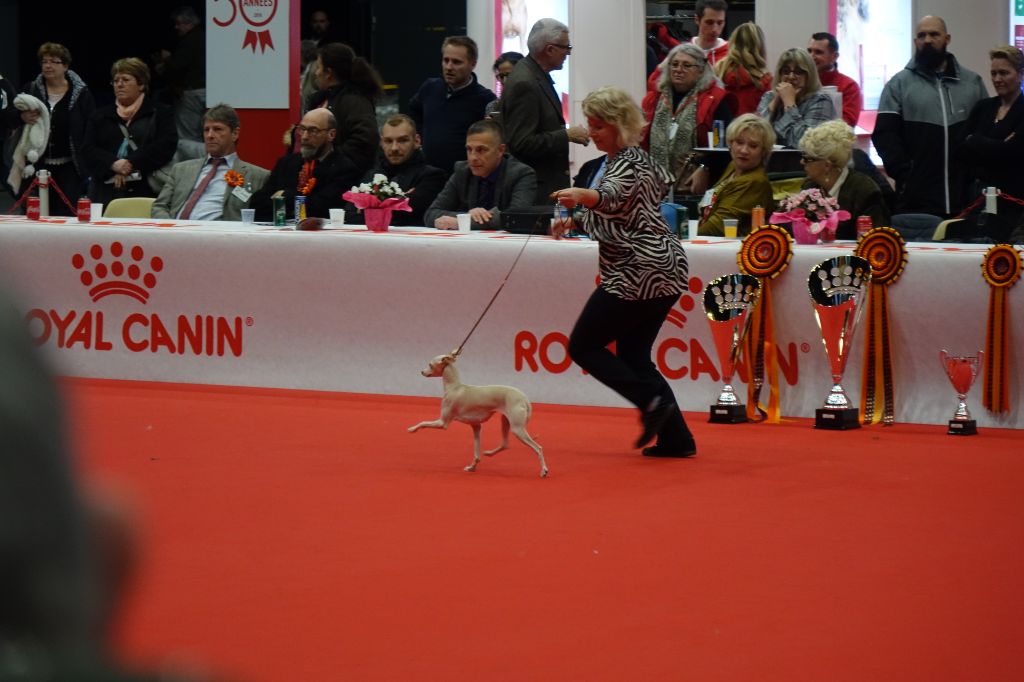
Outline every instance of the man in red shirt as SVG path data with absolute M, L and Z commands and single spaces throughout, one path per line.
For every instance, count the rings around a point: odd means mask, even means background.
M 835 86 L 842 96 L 842 120 L 852 127 L 856 127 L 863 105 L 863 99 L 860 87 L 857 82 L 837 70 L 837 60 L 839 56 L 839 46 L 835 36 L 826 32 L 820 32 L 812 35 L 808 45 L 808 50 L 817 68 L 822 86 Z

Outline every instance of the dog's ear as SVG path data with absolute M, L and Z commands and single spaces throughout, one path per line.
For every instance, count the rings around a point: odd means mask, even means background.
M 447 365 L 455 362 L 455 358 L 454 354 L 450 353 L 442 356 L 442 361 L 444 365 Z

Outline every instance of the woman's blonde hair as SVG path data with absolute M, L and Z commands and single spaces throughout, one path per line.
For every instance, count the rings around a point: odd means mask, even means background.
M 1014 69 L 1019 72 L 1024 71 L 1024 54 L 1019 48 L 1008 45 L 999 45 L 992 49 L 989 54 L 990 60 L 999 59 L 1003 59 L 1009 62 Z
M 745 132 L 750 132 L 760 139 L 764 150 L 761 163 L 762 167 L 767 167 L 771 155 L 776 141 L 776 134 L 771 124 L 765 119 L 755 114 L 748 113 L 735 118 L 728 126 L 726 132 L 727 141 L 731 142 Z
M 845 168 L 849 162 L 856 137 L 848 124 L 837 119 L 828 121 L 806 131 L 799 141 L 799 148 L 810 157 L 829 160 L 836 168 Z
M 603 86 L 589 93 L 582 102 L 583 115 L 614 125 L 618 131 L 618 141 L 623 146 L 637 145 L 642 137 L 645 121 L 642 111 L 630 95 L 620 88 L 612 86 Z
M 807 84 L 798 97 L 798 103 L 802 103 L 808 97 L 821 89 L 821 84 L 817 69 L 807 50 L 800 48 L 789 48 L 781 54 L 778 60 L 774 76 L 776 84 L 783 82 L 781 72 L 787 64 L 800 69 L 806 72 Z
M 754 22 L 746 22 L 733 30 L 729 38 L 729 45 L 726 57 L 717 63 L 714 68 L 716 75 L 720 78 L 724 78 L 725 74 L 742 69 L 746 70 L 755 82 L 760 81 L 767 71 L 767 64 L 764 31 Z

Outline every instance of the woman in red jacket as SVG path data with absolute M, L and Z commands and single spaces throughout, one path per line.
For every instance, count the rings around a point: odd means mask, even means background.
M 705 145 L 715 120 L 721 120 L 727 125 L 733 118 L 734 97 L 725 91 L 716 77 L 702 50 L 691 43 L 683 43 L 673 48 L 661 66 L 661 76 L 658 90 L 648 92 L 643 101 L 643 110 L 648 123 L 644 144 L 653 159 L 672 174 L 675 193 L 700 194 L 706 188 L 694 186 L 695 175 L 704 178 L 706 174 L 693 174 L 690 165 L 690 153 L 693 148 Z
M 767 67 L 764 35 L 762 29 L 753 22 L 747 22 L 736 28 L 731 34 L 727 56 L 715 65 L 715 72 L 722 81 L 727 92 L 733 93 L 738 101 L 734 115 L 738 116 L 745 113 L 755 113 L 763 93 L 771 89 L 773 80 L 771 72 Z

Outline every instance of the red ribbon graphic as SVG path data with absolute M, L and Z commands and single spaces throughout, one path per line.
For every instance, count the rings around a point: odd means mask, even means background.
M 269 30 L 257 31 L 247 30 L 242 46 L 243 51 L 247 46 L 255 53 L 256 47 L 258 41 L 261 52 L 265 52 L 268 47 L 273 51 L 274 47 Z

